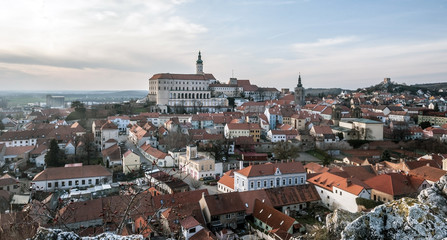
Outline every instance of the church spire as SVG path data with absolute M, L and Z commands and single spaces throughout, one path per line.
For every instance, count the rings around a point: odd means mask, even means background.
M 298 83 L 297 87 L 302 87 L 301 79 L 300 72 L 299 74 Z
M 201 58 L 201 53 L 199 50 L 198 56 L 198 60 L 195 62 L 198 64 L 203 64 L 203 62 Z
M 198 58 L 196 62 L 196 73 L 199 74 L 204 74 L 203 69 L 203 62 L 201 58 L 201 53 L 199 50 L 198 57 Z

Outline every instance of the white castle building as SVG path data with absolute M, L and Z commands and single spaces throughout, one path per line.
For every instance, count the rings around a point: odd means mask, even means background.
M 228 107 L 228 100 L 225 98 L 212 98 L 209 85 L 215 83 L 216 81 L 215 77 L 211 74 L 203 72 L 203 62 L 201 58 L 201 54 L 199 51 L 198 59 L 196 62 L 196 74 L 181 74 L 161 73 L 153 75 L 149 80 L 149 92 L 148 97 L 149 101 L 156 102 L 157 111 L 164 113 L 175 112 L 179 113 L 190 112 L 213 112 L 226 111 Z

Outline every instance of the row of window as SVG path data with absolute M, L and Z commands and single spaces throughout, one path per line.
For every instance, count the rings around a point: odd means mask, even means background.
M 276 178 L 276 186 L 280 186 L 297 185 L 299 181 L 300 184 L 304 184 L 304 179 L 302 176 L 298 181 L 298 177 L 294 177 L 296 178 L 282 178 L 282 185 L 281 182 L 281 178 Z M 271 187 L 275 187 L 273 178 L 272 180 L 271 178 L 269 186 L 268 184 L 268 180 L 258 181 L 256 181 L 256 187 L 259 188 L 264 187 L 262 188 Z M 255 181 L 249 181 L 250 183 L 250 189 L 254 189 Z M 243 179 L 241 182 L 241 186 L 244 187 L 245 182 Z M 236 179 L 237 183 L 238 185 L 239 183 L 239 178 Z
M 73 180 L 75 181 L 70 180 L 66 181 L 61 181 L 60 183 L 61 187 L 72 186 L 79 186 L 92 185 L 92 179 L 88 179 L 87 184 L 85 179 L 84 179 L 80 181 L 78 180 Z M 52 188 L 53 184 L 52 182 L 48 182 L 47 185 L 48 188 Z M 54 182 L 54 187 L 57 188 L 59 187 L 59 182 Z M 98 177 L 96 180 L 95 178 L 95 184 L 98 185 L 100 181 Z

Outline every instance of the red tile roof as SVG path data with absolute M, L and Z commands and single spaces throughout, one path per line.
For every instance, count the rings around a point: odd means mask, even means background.
M 413 186 L 412 183 L 408 177 L 402 174 L 398 173 L 390 173 L 386 174 L 382 174 L 364 181 L 367 184 L 372 188 L 379 191 L 395 196 L 409 195 L 410 194 L 416 193 L 419 186 Z
M 200 224 L 193 216 L 189 216 L 185 219 L 184 219 L 180 222 L 181 226 L 185 229 L 189 229 L 196 226 L 200 225 Z
M 214 216 L 230 213 L 245 211 L 245 207 L 243 204 L 238 192 L 230 192 L 230 193 L 211 195 L 205 196 L 205 199 L 209 210 L 211 215 Z
M 447 171 L 429 166 L 423 166 L 409 171 L 410 176 L 411 175 L 420 177 L 428 180 L 434 182 L 439 181 L 439 179 L 443 176 L 447 174 Z
M 279 211 L 274 208 L 269 206 L 261 201 L 257 199 L 256 198 L 253 213 L 253 217 L 254 217 L 265 223 L 270 226 L 273 230 L 277 230 L 277 229 L 281 230 L 285 232 L 288 232 L 295 222 L 296 222 L 295 219 Z
M 335 187 L 351 193 L 355 195 L 359 195 L 366 187 L 366 184 L 354 178 L 347 178 L 341 177 L 329 172 L 325 172 L 318 175 L 307 180 L 310 183 L 326 189 L 332 191 L 333 191 L 333 187 Z
M 151 77 L 150 80 L 160 79 L 185 80 L 215 80 L 215 77 L 211 74 L 180 74 L 162 73 L 158 73 L 160 74 L 156 74 Z
M 224 174 L 226 175 L 224 175 L 219 179 L 218 184 L 221 184 L 226 186 L 234 190 L 234 177 Z
M 77 178 L 83 178 L 101 176 L 113 176 L 105 167 L 98 165 L 86 165 L 88 166 L 74 167 L 62 167 L 48 168 L 39 173 L 34 177 L 33 181 L 57 180 Z
M 282 174 L 301 173 L 305 173 L 305 170 L 301 162 L 288 162 L 284 163 L 271 163 L 255 165 L 251 165 L 236 172 L 247 177 L 264 176 L 270 175 L 274 175 L 276 171 L 277 167 L 278 168 Z
M 320 197 L 318 193 L 313 184 L 304 184 L 300 185 L 265 189 L 265 191 L 273 207 L 278 207 L 303 203 L 310 202 L 315 202 L 320 200 Z

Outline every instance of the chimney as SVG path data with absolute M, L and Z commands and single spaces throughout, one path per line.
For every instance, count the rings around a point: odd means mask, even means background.
M 350 179 L 347 179 L 347 186 L 350 186 L 352 183 Z

